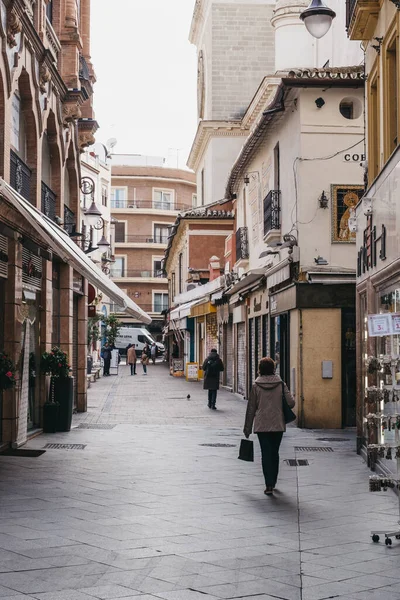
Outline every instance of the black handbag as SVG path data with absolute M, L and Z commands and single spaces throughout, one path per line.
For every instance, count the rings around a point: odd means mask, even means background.
M 249 462 L 254 462 L 254 450 L 253 441 L 246 439 L 242 439 L 240 445 L 239 454 L 238 459 Z
M 282 381 L 282 406 L 284 418 L 286 424 L 293 422 L 297 418 L 295 414 L 289 406 L 286 399 L 284 391 L 284 384 Z

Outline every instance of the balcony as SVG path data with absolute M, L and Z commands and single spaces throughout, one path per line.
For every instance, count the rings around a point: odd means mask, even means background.
M 249 254 L 248 231 L 248 227 L 240 227 L 236 232 L 236 261 L 245 260 L 249 260 Z
M 117 269 L 111 269 L 110 275 L 112 279 L 140 278 L 153 279 L 162 279 L 166 278 L 162 270 L 144 270 L 146 269 L 139 270 L 121 269 L 115 268 Z
M 41 210 L 43 214 L 53 221 L 56 221 L 56 195 L 43 181 L 41 187 Z
M 93 93 L 93 89 L 91 80 L 91 76 L 88 64 L 84 56 L 80 54 L 79 59 L 79 79 L 81 84 L 81 88 L 87 95 L 89 98 Z
M 160 201 L 142 200 L 111 199 L 111 209 L 121 209 L 144 210 L 171 211 L 185 211 L 193 208 L 188 204 L 176 203 L 172 203 Z
M 150 236 L 142 235 L 126 235 L 123 237 L 118 237 L 115 241 L 115 245 L 122 244 L 140 244 L 138 245 L 147 244 L 161 244 L 166 245 L 168 242 L 168 235 L 158 235 Z
M 374 34 L 380 10 L 380 4 L 379 0 L 346 0 L 346 26 L 348 31 L 348 35 L 351 40 L 371 40 Z
M 31 178 L 32 174 L 29 168 L 18 156 L 18 155 L 11 150 L 10 153 L 10 183 L 13 188 L 27 200 L 30 201 L 30 196 Z
M 264 199 L 263 207 L 264 205 L 264 241 L 268 243 L 269 242 L 276 238 L 280 240 L 280 215 L 281 209 L 280 202 L 281 194 L 280 190 L 271 190 Z
M 76 231 L 76 220 L 75 213 L 70 210 L 68 206 L 64 206 L 64 228 L 66 232 L 70 235 Z

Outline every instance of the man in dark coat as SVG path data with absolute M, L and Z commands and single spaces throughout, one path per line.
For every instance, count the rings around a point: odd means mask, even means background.
M 204 380 L 203 388 L 208 390 L 208 407 L 211 409 L 216 410 L 216 405 L 217 391 L 219 387 L 220 372 L 224 371 L 224 365 L 215 348 L 211 350 L 209 355 L 203 364 Z
M 105 376 L 109 376 L 110 374 L 109 369 L 110 371 L 110 366 L 112 354 L 112 350 L 107 341 L 102 349 L 102 356 L 104 363 L 103 375 Z

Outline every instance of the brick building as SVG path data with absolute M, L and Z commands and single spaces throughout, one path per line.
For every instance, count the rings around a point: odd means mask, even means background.
M 161 341 L 164 318 L 161 313 L 168 308 L 168 283 L 164 274 L 162 262 L 172 226 L 178 214 L 191 208 L 196 201 L 196 187 L 194 174 L 186 170 L 164 168 L 162 159 L 130 155 L 113 155 L 112 167 L 111 211 L 114 218 L 118 221 L 115 225 L 115 261 L 112 267 L 111 274 L 113 281 L 146 312 L 154 319 L 148 328 L 157 340 Z M 133 324 L 136 320 L 125 316 L 121 320 L 126 324 Z
M 88 289 L 90 283 L 145 321 L 149 320 L 95 265 L 74 240 L 83 240 L 80 199 L 80 152 L 93 142 L 97 124 L 94 118 L 91 99 L 95 78 L 90 61 L 90 0 L 16 0 L 0 3 L 0 33 L 2 50 L 0 61 L 0 347 L 15 362 L 15 387 L 0 392 L 0 444 L 22 445 L 32 432 L 37 432 L 43 425 L 43 408 L 48 392 L 48 379 L 40 371 L 40 355 L 54 345 L 59 345 L 68 355 L 74 379 L 74 408 L 79 411 L 86 411 L 86 372 Z

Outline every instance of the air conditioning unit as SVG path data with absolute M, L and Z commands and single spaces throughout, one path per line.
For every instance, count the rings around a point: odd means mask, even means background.
M 199 286 L 195 285 L 197 284 L 190 283 L 192 284 L 188 284 L 186 290 L 187 291 L 189 291 Z

